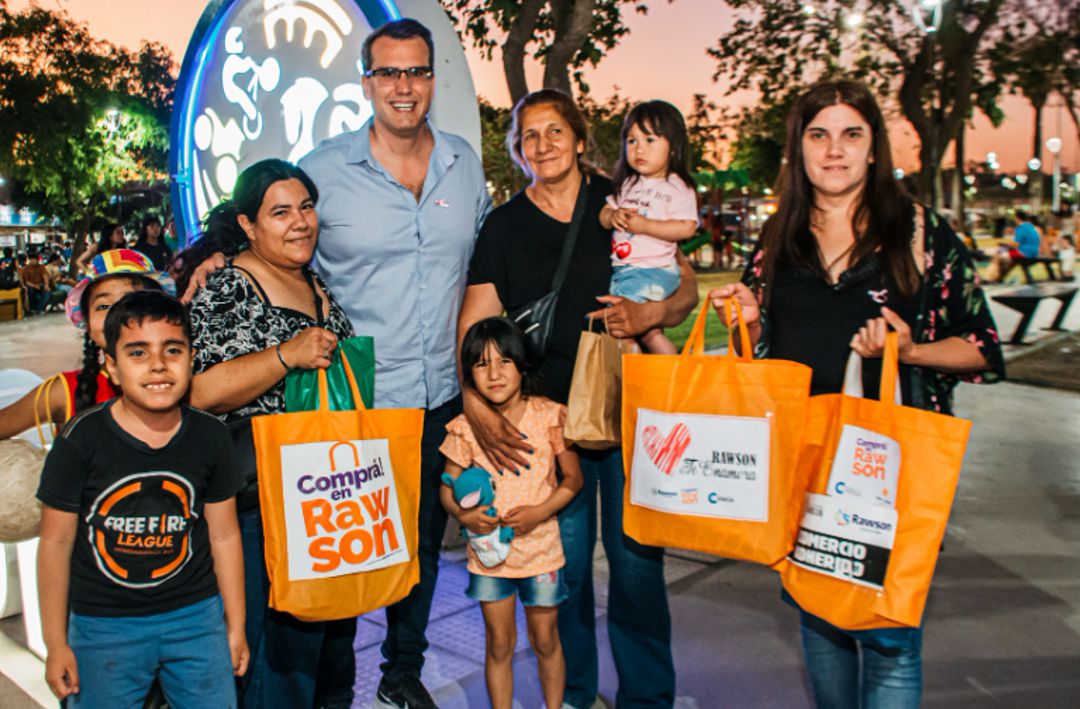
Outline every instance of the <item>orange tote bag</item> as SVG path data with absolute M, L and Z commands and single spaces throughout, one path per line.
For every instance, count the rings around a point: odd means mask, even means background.
M 806 480 L 798 478 L 796 462 L 809 396 L 811 368 L 788 360 L 752 360 L 748 334 L 740 326 L 741 354 L 736 354 L 729 331 L 727 356 L 705 356 L 704 335 L 708 304 L 703 306 L 681 355 L 624 355 L 622 437 L 627 482 L 624 493 L 624 530 L 642 544 L 683 548 L 770 565 L 780 561 L 789 551 L 797 528 Z
M 852 630 L 919 626 L 955 493 L 971 426 L 968 421 L 899 404 L 897 335 L 891 332 L 886 340 L 879 401 L 843 393 L 812 397 L 799 473 L 810 477 L 805 509 L 792 553 L 778 565 L 785 589 L 803 609 L 841 628 Z M 845 391 L 861 391 L 861 369 L 853 355 L 845 380 Z
M 326 371 L 318 370 L 319 409 L 255 417 L 252 422 L 258 469 L 259 491 L 265 539 L 265 557 L 270 583 L 270 607 L 310 622 L 358 616 L 402 599 L 420 579 L 417 555 L 420 478 L 420 445 L 424 412 L 418 409 L 365 409 L 348 360 L 342 358 L 353 399 L 361 408 L 354 411 L 330 411 Z

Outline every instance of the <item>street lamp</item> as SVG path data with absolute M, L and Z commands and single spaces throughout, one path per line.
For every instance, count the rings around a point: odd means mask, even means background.
M 943 0 L 920 0 L 911 4 L 911 13 L 914 21 L 919 30 L 925 34 L 931 34 L 937 32 L 940 27 L 942 19 L 942 14 Z
M 1059 155 L 1062 148 L 1062 140 L 1058 137 L 1052 137 L 1045 141 L 1045 147 L 1053 155 L 1052 190 L 1052 204 L 1051 208 L 1054 213 L 1060 212 L 1060 182 L 1061 176 L 1060 159 Z
M 1039 171 L 1042 166 L 1041 160 L 1037 157 L 1033 157 L 1027 162 L 1027 166 L 1031 172 L 1035 172 Z

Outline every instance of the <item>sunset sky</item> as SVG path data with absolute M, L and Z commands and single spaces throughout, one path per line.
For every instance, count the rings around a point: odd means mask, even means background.
M 723 97 L 723 88 L 710 79 L 716 65 L 705 53 L 731 21 L 730 11 L 719 0 L 678 0 L 670 4 L 662 0 L 652 0 L 648 16 L 635 15 L 629 6 L 626 11 L 631 32 L 597 69 L 586 75 L 595 97 L 603 100 L 617 87 L 621 95 L 637 100 L 658 98 L 667 100 L 687 111 L 694 93 L 704 93 L 720 104 L 734 102 Z M 93 34 L 119 44 L 136 47 L 142 39 L 158 40 L 173 50 L 178 67 L 196 24 L 207 3 L 203 0 L 37 0 L 37 4 L 50 9 L 66 9 L 75 19 L 87 22 Z M 1000 128 L 994 129 L 979 115 L 968 135 L 968 159 L 982 159 L 988 151 L 995 151 L 1004 171 L 1021 172 L 1031 152 L 1033 113 L 1028 103 L 1020 97 L 1005 97 L 1001 104 L 1008 117 Z M 471 48 L 467 53 L 478 92 L 496 104 L 508 104 L 508 96 L 498 59 L 492 63 L 485 62 Z M 1075 129 L 1064 109 L 1051 107 L 1044 111 L 1044 137 L 1059 134 L 1064 139 L 1063 164 L 1067 170 L 1080 169 L 1080 152 Z M 910 171 L 918 166 L 913 129 L 901 120 L 892 130 L 896 163 Z M 9 0 L 12 10 L 27 6 L 31 0 Z M 531 86 L 539 86 L 540 71 L 530 76 Z M 1055 96 L 1050 103 L 1061 103 Z

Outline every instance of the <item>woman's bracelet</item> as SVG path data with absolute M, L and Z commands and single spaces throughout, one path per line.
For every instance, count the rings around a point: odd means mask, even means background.
M 278 343 L 275 347 L 275 351 L 278 359 L 281 364 L 285 369 L 287 373 L 292 371 L 293 367 L 289 366 L 283 356 L 281 349 L 281 343 Z

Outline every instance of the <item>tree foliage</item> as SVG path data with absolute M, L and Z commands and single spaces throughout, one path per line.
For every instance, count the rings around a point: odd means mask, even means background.
M 725 136 L 722 118 L 723 114 L 719 106 L 702 93 L 696 93 L 693 97 L 691 112 L 685 117 L 690 147 L 690 168 L 692 172 L 718 169 L 712 153 L 716 146 Z
M 760 93 L 766 103 L 777 104 L 790 98 L 792 86 L 807 86 L 821 79 L 847 76 L 865 81 L 884 99 L 886 106 L 897 104 L 920 138 L 920 192 L 941 197 L 935 182 L 945 149 L 967 122 L 976 103 L 991 113 L 998 88 L 984 61 L 992 41 L 987 34 L 997 25 L 1004 0 L 950 0 L 939 4 L 940 28 L 935 32 L 925 32 L 924 13 L 931 4 L 892 0 L 824 0 L 818 3 L 801 0 L 727 0 L 739 15 L 734 25 L 709 52 L 717 61 L 716 78 L 727 78 L 730 92 L 749 88 Z
M 1055 94 L 1061 97 L 1070 113 L 1080 137 L 1080 120 L 1076 108 L 1076 96 L 1080 89 L 1080 2 L 1056 3 L 1017 3 L 1006 15 L 999 38 L 989 53 L 991 68 L 996 79 L 1008 88 L 1009 93 L 1022 94 L 1030 103 L 1035 113 L 1032 156 L 1040 156 L 1042 149 L 1042 112 L 1050 97 Z
M 0 171 L 18 182 L 31 205 L 42 213 L 60 217 L 72 235 L 83 235 L 126 181 L 162 178 L 167 167 L 168 125 L 174 87 L 171 56 L 161 44 L 146 44 L 133 53 L 92 37 L 84 24 L 74 22 L 64 12 L 54 12 L 33 6 L 15 14 L 0 0 Z
M 647 3 L 640 0 L 440 0 L 464 41 L 471 41 L 489 61 L 494 58 L 495 50 L 499 48 L 512 104 L 528 92 L 525 68 L 528 56 L 537 59 L 544 64 L 543 86 L 572 93 L 572 81 L 585 93 L 589 89 L 582 75 L 587 66 L 597 66 L 604 57 L 629 32 L 622 13 L 630 5 L 635 12 L 646 14 L 648 9 Z

